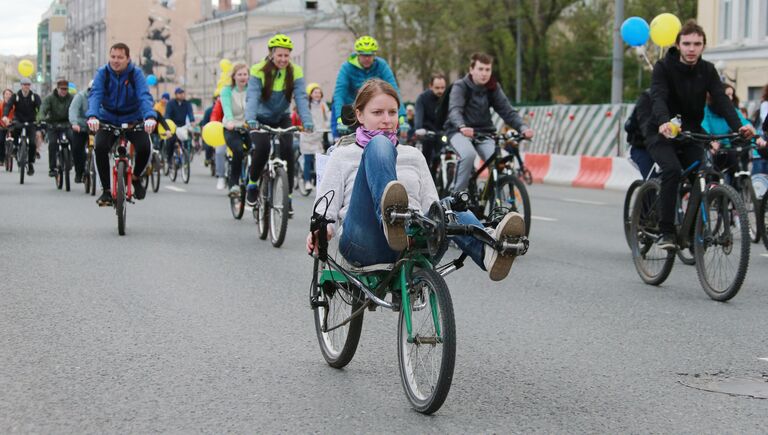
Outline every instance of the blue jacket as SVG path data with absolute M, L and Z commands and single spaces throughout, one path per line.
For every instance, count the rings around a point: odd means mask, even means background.
M 166 119 L 171 119 L 178 127 L 187 124 L 187 118 L 190 122 L 194 122 L 194 116 L 192 106 L 190 102 L 184 99 L 180 104 L 176 99 L 172 99 L 167 103 L 164 115 Z
M 86 118 L 95 117 L 101 121 L 113 124 L 130 123 L 156 117 L 156 113 L 153 109 L 153 100 L 148 88 L 145 77 L 140 69 L 130 62 L 125 70 L 118 75 L 108 64 L 100 68 L 97 72 L 88 99 L 88 109 L 86 113 Z
M 391 84 L 400 96 L 400 91 L 393 73 L 387 62 L 383 58 L 375 57 L 373 63 L 370 68 L 364 69 L 360 64 L 356 54 L 352 54 L 342 66 L 337 77 L 332 104 L 332 110 L 331 125 L 334 136 L 336 136 L 336 128 L 337 120 L 341 115 L 341 110 L 342 106 L 352 104 L 356 97 L 358 91 L 367 80 L 374 78 L 379 78 Z M 399 111 L 399 116 L 401 121 L 405 119 L 406 112 L 402 102 Z
M 250 76 L 247 88 L 245 118 L 247 122 L 255 120 L 275 127 L 285 115 L 290 115 L 290 103 L 285 96 L 285 69 L 278 70 L 272 86 L 272 92 L 268 101 L 263 101 L 261 95 L 265 79 L 263 68 L 267 61 L 265 60 L 251 66 Z M 291 63 L 293 70 L 293 88 L 292 93 L 303 125 L 310 130 L 314 127 L 309 107 L 302 68 L 295 64 Z
M 731 134 L 732 131 L 726 119 L 717 114 L 710 109 L 709 105 L 706 105 L 704 111 L 704 117 L 701 126 L 708 134 L 715 135 Z M 734 107 L 742 126 L 750 125 L 749 121 L 745 118 L 739 110 Z M 721 142 L 726 148 L 730 147 L 730 140 L 725 140 Z

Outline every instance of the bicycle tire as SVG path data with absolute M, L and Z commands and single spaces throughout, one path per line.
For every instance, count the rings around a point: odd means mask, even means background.
M 233 218 L 237 220 L 241 219 L 244 213 L 245 205 L 245 187 L 241 185 L 240 188 L 240 195 L 236 197 L 230 196 L 230 208 Z
M 21 143 L 17 152 L 17 164 L 20 180 L 20 184 L 24 184 L 24 178 L 28 163 L 28 153 L 29 143 L 26 139 L 22 145 Z
M 750 176 L 740 177 L 739 185 L 740 189 L 739 191 L 740 196 L 744 204 L 749 224 L 749 235 L 752 243 L 759 243 L 761 239 L 761 233 L 760 228 L 757 224 L 757 217 L 759 209 L 759 201 L 756 195 L 752 181 Z
M 91 181 L 90 192 L 91 196 L 95 196 L 97 190 L 98 176 L 97 169 L 95 163 L 95 156 L 96 155 L 92 154 L 90 160 L 90 177 Z
M 683 264 L 691 266 L 696 264 L 695 256 L 695 252 L 693 252 L 693 248 L 692 246 L 685 249 L 678 249 L 676 252 L 677 257 Z
M 445 197 L 450 195 L 452 186 L 455 180 L 456 175 L 457 165 L 455 161 L 448 161 L 445 166 L 445 173 L 441 175 L 441 186 L 443 190 L 440 197 Z M 442 172 L 442 168 L 440 171 Z
M 529 236 L 531 225 L 531 208 L 530 199 L 524 183 L 519 178 L 509 175 L 500 177 L 495 186 L 496 191 L 494 197 L 500 199 L 501 203 L 494 205 L 508 208 L 523 215 L 526 227 L 525 235 Z M 486 216 L 489 216 L 493 206 L 490 199 Z M 519 204 L 522 203 L 522 208 Z
M 177 152 L 179 151 L 175 151 L 170 162 L 169 176 L 172 182 L 175 182 L 178 176 L 178 169 L 179 171 L 177 160 Z
M 760 210 L 758 216 L 760 223 L 759 225 L 762 229 L 762 240 L 764 245 L 767 250 L 768 248 L 768 193 L 763 195 L 763 196 L 760 202 Z
M 295 164 L 294 167 L 294 189 L 298 191 L 302 196 L 308 196 L 311 192 L 311 190 L 305 188 L 303 176 L 303 165 L 301 162 L 301 155 L 298 151 L 294 153 Z
M 269 201 L 269 185 L 270 179 L 267 169 L 262 174 L 258 188 L 259 188 L 259 199 L 258 208 L 254 207 L 253 212 L 257 222 L 258 233 L 259 239 L 266 240 L 269 233 L 270 226 L 269 221 L 270 215 L 269 210 L 270 206 Z
M 5 147 L 5 159 L 4 163 L 6 172 L 13 172 L 13 147 L 12 142 L 6 140 Z
M 631 248 L 630 239 L 631 213 L 634 202 L 635 195 L 636 191 L 645 181 L 641 179 L 637 179 L 632 182 L 628 188 L 625 196 L 623 208 L 623 222 L 625 237 L 627 243 Z
M 184 184 L 188 184 L 190 180 L 191 162 L 191 156 L 189 152 L 184 148 L 182 150 L 182 180 Z
M 729 185 L 715 185 L 709 189 L 705 206 L 707 207 L 707 218 L 705 222 L 704 214 L 699 210 L 695 227 L 694 248 L 696 259 L 696 267 L 699 280 L 704 290 L 711 299 L 723 302 L 732 298 L 739 292 L 747 273 L 750 249 L 750 238 L 748 226 L 744 225 L 748 220 L 745 207 L 738 193 Z M 725 266 L 727 262 L 732 264 L 738 262 L 730 271 L 720 269 L 714 271 L 715 266 Z M 730 257 L 731 253 L 737 253 L 740 257 L 732 262 Z M 704 234 L 705 225 L 708 232 L 713 231 L 715 236 Z M 728 258 L 724 259 L 719 257 L 715 258 L 719 253 L 725 254 Z M 733 278 L 718 279 L 731 275 Z M 707 245 L 714 241 L 715 245 Z
M 405 393 L 414 410 L 424 414 L 432 414 L 442 406 L 450 390 L 454 371 L 456 346 L 455 321 L 451 297 L 444 279 L 432 269 L 422 269 L 413 274 L 409 284 L 408 299 L 404 301 L 399 313 L 398 330 L 398 359 L 400 376 Z M 412 335 L 423 340 L 430 340 L 425 343 L 420 343 L 415 340 L 409 344 L 405 317 L 406 303 L 411 309 Z M 435 356 L 427 368 L 418 367 L 420 363 L 431 356 Z M 421 372 L 426 372 L 426 380 L 419 380 Z M 421 349 L 426 349 L 427 356 L 422 357 Z M 437 316 L 437 327 L 435 323 L 434 312 Z M 421 328 L 426 328 L 425 333 L 421 333 Z M 438 377 L 433 380 L 434 373 Z
M 56 162 L 55 163 L 55 168 L 56 174 L 54 178 L 54 182 L 57 189 L 62 191 L 63 183 L 63 150 L 58 150 L 55 155 Z
M 274 247 L 279 247 L 283 244 L 286 234 L 289 216 L 289 185 L 287 171 L 281 167 L 277 167 L 275 171 L 275 176 L 270 185 L 271 190 L 270 195 L 271 199 L 269 220 L 270 224 L 270 241 Z
M 533 183 L 533 179 L 532 174 L 530 170 L 526 168 L 526 169 L 522 171 L 522 178 L 524 182 L 528 185 L 532 185 Z
M 348 283 L 328 282 L 323 285 L 318 284 L 317 275 L 313 280 L 313 285 L 317 286 L 319 300 L 328 304 L 326 308 L 319 306 L 313 306 L 313 315 L 316 333 L 321 353 L 327 364 L 334 368 L 341 369 L 350 363 L 355 354 L 359 343 L 364 317 L 364 310 L 347 324 L 330 331 L 323 331 L 323 323 L 328 315 L 327 326 L 334 327 L 350 317 L 352 313 L 360 309 L 364 302 L 360 290 Z M 321 263 L 316 257 L 314 269 L 316 275 L 322 272 Z
M 126 216 L 126 186 L 125 182 L 126 174 L 126 169 L 125 162 L 121 161 L 117 161 L 116 182 L 116 197 L 114 202 L 117 216 L 118 226 L 118 232 L 120 236 L 125 236 Z
M 71 158 L 68 147 L 62 150 L 63 161 L 62 164 L 64 183 L 65 190 L 68 192 L 71 191 L 70 177 L 71 173 Z
M 632 212 L 632 217 L 630 229 L 630 248 L 637 273 L 646 284 L 658 286 L 668 278 L 674 264 L 675 253 L 670 250 L 664 250 L 657 247 L 656 242 L 660 234 L 659 223 L 659 196 L 661 187 L 659 181 L 654 179 L 646 182 L 638 188 Z
M 153 153 L 151 161 L 151 170 L 150 179 L 152 187 L 153 192 L 157 193 L 159 190 L 161 179 L 160 159 L 157 154 Z
M 90 185 L 91 181 L 90 172 L 90 152 L 86 153 L 85 164 L 82 177 L 83 185 L 86 194 L 90 194 Z

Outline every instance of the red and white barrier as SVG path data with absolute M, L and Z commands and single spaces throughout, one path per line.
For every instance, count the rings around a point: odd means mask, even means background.
M 625 158 L 613 157 L 572 156 L 549 154 L 524 153 L 524 159 L 526 166 L 533 173 L 534 182 L 600 189 L 625 190 L 635 180 L 641 178 L 639 171 Z

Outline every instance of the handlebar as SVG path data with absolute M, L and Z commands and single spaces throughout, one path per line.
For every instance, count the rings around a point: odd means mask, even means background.
M 688 131 L 682 131 L 677 135 L 678 140 L 687 139 L 697 142 L 704 143 L 708 144 L 713 141 L 728 140 L 734 140 L 740 138 L 747 140 L 738 133 L 732 133 L 717 135 L 713 135 L 705 133 L 699 133 Z
M 267 125 L 261 125 L 256 129 L 250 130 L 251 133 L 270 133 L 279 135 L 284 134 L 292 133 L 298 131 L 298 127 L 293 126 L 286 128 L 274 128 Z
M 127 132 L 137 132 L 144 131 L 144 126 L 143 122 L 138 122 L 134 124 L 129 124 L 125 123 L 118 127 L 118 126 L 104 122 L 100 122 L 99 129 L 108 132 L 113 132 L 117 136 Z

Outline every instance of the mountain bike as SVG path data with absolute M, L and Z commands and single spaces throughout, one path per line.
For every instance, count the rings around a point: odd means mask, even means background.
M 51 126 L 49 134 L 49 140 L 56 140 L 58 145 L 55 156 L 55 170 L 56 174 L 54 180 L 57 189 L 60 190 L 64 187 L 66 191 L 70 191 L 70 175 L 73 164 L 69 138 L 67 131 L 71 126 L 67 123 L 63 124 L 56 124 Z
M 86 194 L 90 194 L 91 196 L 95 196 L 97 188 L 97 182 L 98 176 L 95 162 L 94 145 L 94 139 L 93 135 L 89 134 L 86 146 L 86 155 L 83 176 L 83 183 Z
M 24 184 L 25 171 L 29 162 L 28 158 L 29 148 L 32 143 L 30 138 L 30 134 L 33 135 L 36 128 L 33 128 L 37 125 L 33 122 L 22 122 L 14 121 L 12 124 L 12 128 L 20 131 L 18 139 L 18 145 L 16 153 L 17 166 L 19 174 L 20 184 Z
M 477 169 L 473 173 L 469 181 L 468 189 L 469 197 L 469 209 L 481 220 L 498 221 L 511 210 L 523 215 L 526 226 L 526 237 L 529 233 L 531 224 L 531 206 L 529 196 L 524 183 L 515 175 L 511 161 L 515 159 L 513 155 L 502 156 L 501 149 L 506 140 L 522 140 L 523 136 L 512 133 L 504 135 L 476 133 L 472 143 L 478 143 L 488 139 L 494 141 L 495 149 L 492 155 Z M 488 178 L 483 182 L 479 181 L 479 177 L 487 170 Z
M 287 171 L 287 162 L 279 157 L 278 152 L 280 148 L 280 136 L 293 133 L 298 130 L 295 126 L 287 128 L 273 128 L 267 125 L 261 125 L 259 129 L 250 131 L 251 135 L 267 133 L 269 137 L 270 149 L 269 159 L 259 181 L 259 202 L 253 209 L 253 214 L 258 225 L 259 239 L 265 240 L 268 234 L 273 247 L 280 247 L 284 241 L 289 217 L 290 197 L 289 181 Z
M 114 134 L 117 138 L 112 148 L 113 159 L 111 189 L 112 198 L 117 217 L 118 229 L 119 236 L 125 235 L 125 231 L 127 216 L 127 203 L 132 202 L 132 182 L 133 170 L 130 157 L 128 152 L 130 143 L 126 137 L 126 133 L 131 132 L 144 132 L 144 127 L 142 122 L 133 125 L 123 123 L 120 127 L 110 124 L 101 122 L 99 129 Z
M 240 195 L 236 196 L 229 196 L 230 211 L 236 220 L 241 219 L 244 213 L 246 201 L 246 187 L 248 183 L 251 158 L 250 147 L 248 137 L 248 130 L 243 127 L 237 127 L 232 130 L 242 136 L 242 144 L 244 155 L 238 180 L 239 180 Z M 227 181 L 227 188 L 231 189 L 230 180 L 230 176 L 232 168 L 232 162 L 233 154 L 227 146 L 226 153 L 226 164 L 224 177 Z M 256 218 L 256 209 L 254 209 L 254 218 Z
M 176 138 L 174 143 L 170 145 L 175 147 L 170 161 L 168 165 L 169 169 L 168 175 L 174 183 L 177 179 L 179 170 L 181 170 L 182 176 L 182 180 L 185 184 L 189 184 L 191 160 L 190 151 L 184 143 L 180 139 Z
M 713 136 L 685 131 L 678 136 L 705 148 L 703 161 L 696 161 L 683 172 L 681 181 L 694 174 L 690 194 L 684 214 L 676 221 L 677 251 L 693 247 L 698 278 L 706 294 L 714 300 L 726 301 L 734 297 L 740 289 L 745 278 L 748 266 L 750 246 L 746 210 L 739 194 L 731 187 L 723 183 L 720 173 L 713 169 L 711 155 L 706 151 L 712 141 L 726 139 L 737 140 L 739 133 Z M 630 232 L 630 246 L 634 264 L 639 275 L 644 282 L 651 285 L 661 285 L 670 274 L 674 261 L 675 251 L 661 249 L 656 244 L 661 235 L 659 224 L 660 216 L 660 197 L 661 185 L 658 179 L 651 179 L 638 188 L 633 208 Z
M 750 155 L 756 146 L 750 143 L 743 144 L 733 144 L 730 150 L 739 156 L 737 166 L 731 184 L 740 195 L 747 211 L 750 238 L 753 243 L 760 243 L 762 232 L 758 224 L 758 216 L 760 204 L 760 198 L 758 198 L 753 185 L 751 173 L 748 166 Z M 726 154 L 730 151 L 726 149 L 721 148 L 717 154 Z
M 426 215 L 414 210 L 393 207 L 384 211 L 384 220 L 404 222 L 411 242 L 395 263 L 362 267 L 349 266 L 341 255 L 334 255 L 327 240 L 327 226 L 334 222 L 318 212 L 318 206 L 325 200 L 325 210 L 335 194 L 331 191 L 315 203 L 310 229 L 318 249 L 313 256 L 313 270 L 309 293 L 309 302 L 312 309 L 316 334 L 322 356 L 330 367 L 340 369 L 349 364 L 356 352 L 361 333 L 365 310 L 375 311 L 378 306 L 398 313 L 397 350 L 400 379 L 407 398 L 414 409 L 422 414 L 431 414 L 438 410 L 447 398 L 454 374 L 456 347 L 456 327 L 451 295 L 443 277 L 461 268 L 467 256 L 463 253 L 456 259 L 440 265 L 441 258 L 446 253 L 449 235 L 470 235 L 500 251 L 504 255 L 524 255 L 528 248 L 528 240 L 524 237 L 496 240 L 478 226 L 457 224 L 451 203 L 456 206 L 460 199 L 448 198 L 441 202 L 434 202 Z M 459 193 L 465 197 L 464 210 L 468 199 L 465 191 Z

